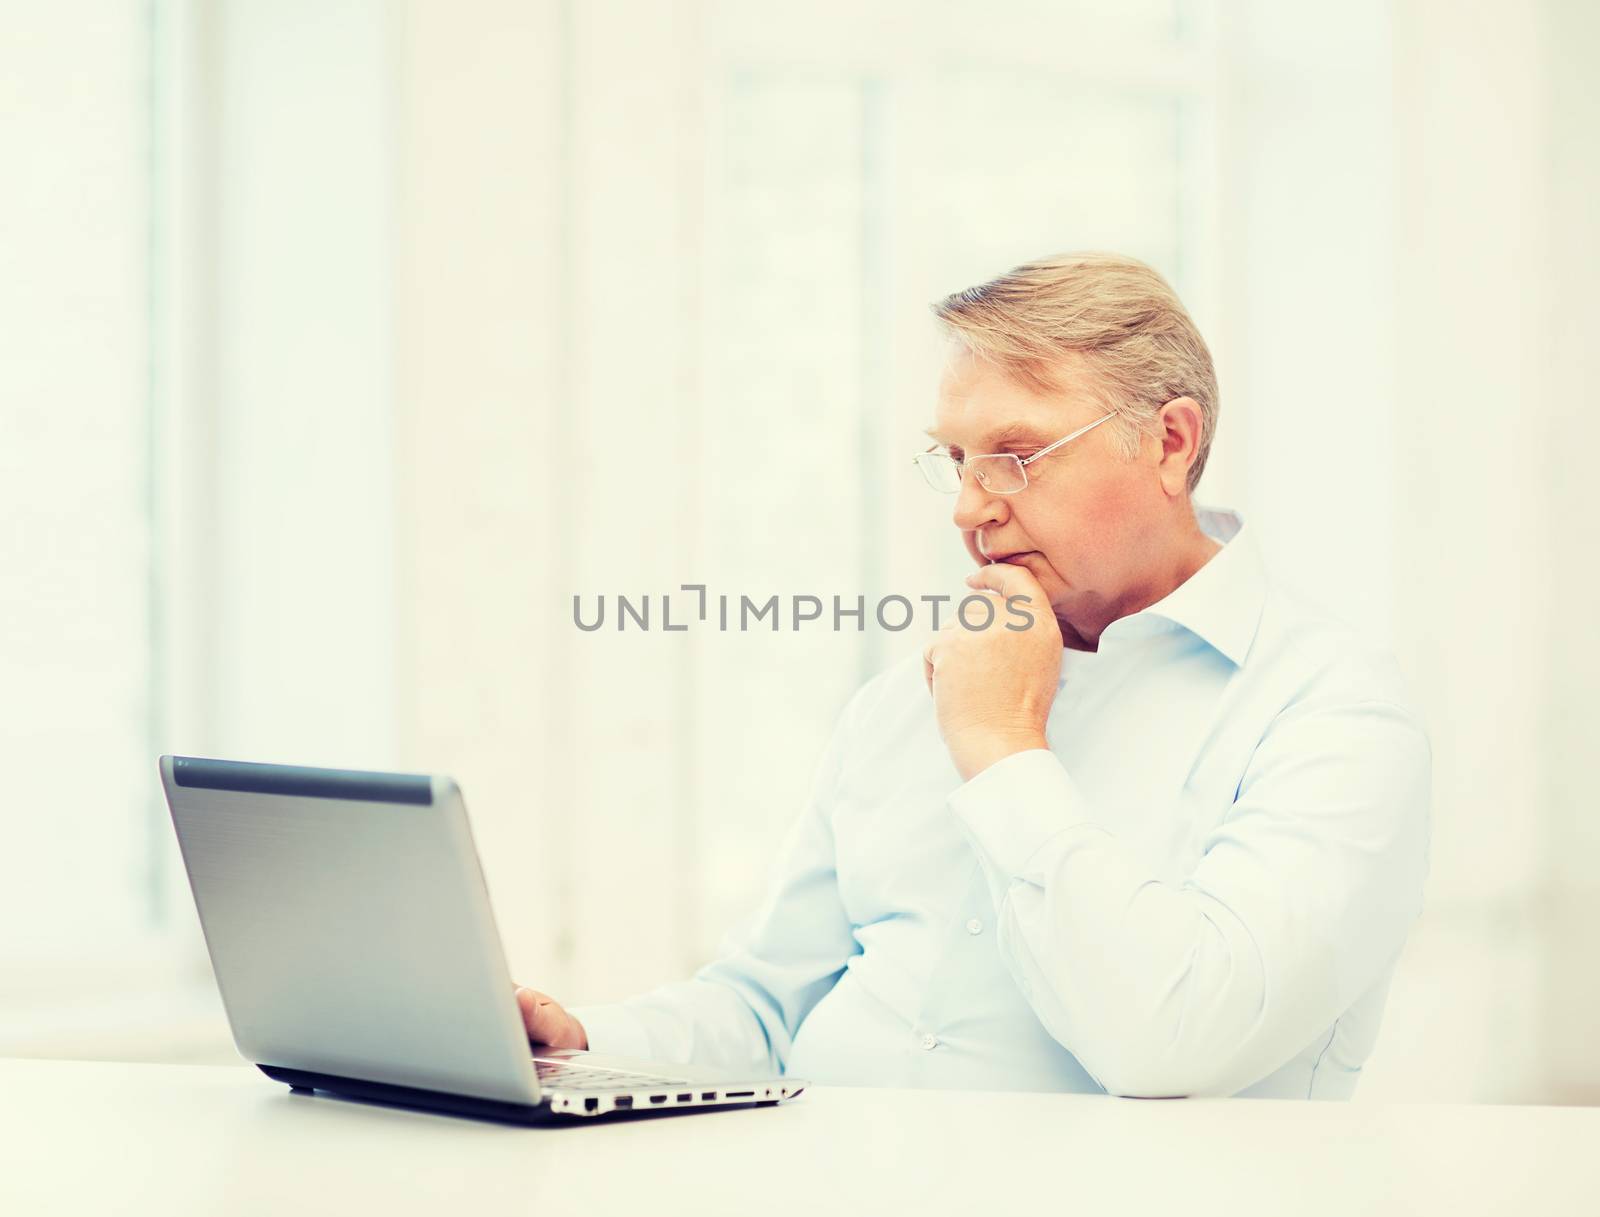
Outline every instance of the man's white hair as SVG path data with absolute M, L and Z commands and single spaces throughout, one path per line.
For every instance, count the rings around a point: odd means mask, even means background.
M 992 361 L 1010 375 L 1040 392 L 1060 391 L 1071 356 L 1079 356 L 1096 378 L 1095 390 L 1116 418 L 1112 423 L 1124 454 L 1132 459 L 1144 434 L 1160 434 L 1156 416 L 1163 404 L 1184 396 L 1198 404 L 1203 422 L 1195 459 L 1186 482 L 1191 493 L 1199 482 L 1216 429 L 1217 387 L 1212 359 L 1205 342 L 1171 286 L 1148 265 L 1126 256 L 1095 252 L 1063 255 L 1026 263 L 988 282 L 951 295 L 933 306 L 938 319 L 976 356 Z

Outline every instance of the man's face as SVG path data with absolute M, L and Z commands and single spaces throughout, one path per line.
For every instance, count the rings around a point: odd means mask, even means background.
M 1106 422 L 1026 468 L 1028 486 L 1016 494 L 993 494 L 968 473 L 956 498 L 953 519 L 975 564 L 1004 560 L 1026 568 L 1038 579 L 1056 617 L 1081 637 L 1092 638 L 1160 574 L 1152 570 L 1171 526 L 1170 504 L 1158 474 L 1162 445 L 1146 436 L 1136 457 L 1128 461 L 1114 442 L 1115 420 Z M 1106 411 L 1092 392 L 1091 374 L 1080 362 L 1064 364 L 1059 375 L 1065 386 L 1060 393 L 1042 394 L 963 350 L 952 356 L 941 381 L 935 423 L 928 432 L 957 458 L 987 453 L 1012 453 L 1024 459 L 1100 417 Z

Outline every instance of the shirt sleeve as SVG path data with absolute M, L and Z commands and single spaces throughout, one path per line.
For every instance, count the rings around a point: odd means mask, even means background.
M 977 849 L 999 912 L 999 947 L 1014 978 L 1044 1026 L 1112 1094 L 1148 1097 L 1234 1094 L 1273 1072 L 1331 1024 L 1392 966 L 1419 911 L 1427 868 L 1431 755 L 1425 731 L 1413 713 L 1385 701 L 1294 707 L 1280 715 L 1256 749 L 1231 807 L 1205 839 L 1198 863 L 1181 883 L 1157 879 L 1131 848 L 1107 829 L 1056 755 L 1040 749 L 1015 754 L 987 768 L 952 794 L 951 804 Z
M 620 1002 L 571 1009 L 587 1032 L 590 1050 L 668 1062 L 697 1063 L 766 1074 L 783 1072 L 801 1022 L 841 976 L 849 957 L 860 950 L 839 893 L 831 817 L 844 756 L 866 687 L 846 707 L 819 764 L 810 799 L 784 840 L 765 899 L 745 927 L 725 938 L 718 958 L 687 979 Z

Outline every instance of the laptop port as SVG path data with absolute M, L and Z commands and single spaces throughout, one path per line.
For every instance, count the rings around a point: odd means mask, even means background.
M 676 1096 L 676 1101 L 682 1103 L 690 1102 L 693 1100 L 693 1096 L 692 1092 L 687 1092 L 685 1093 L 681 1093 Z
M 704 1101 L 713 1101 L 716 1097 L 716 1091 L 709 1091 L 707 1092 L 702 1092 L 700 1097 Z
M 726 1097 L 730 1099 L 743 1098 L 754 1098 L 754 1092 L 752 1091 L 726 1092 Z
M 586 1111 L 592 1112 L 598 1110 L 598 1098 L 592 1096 L 585 1099 L 584 1104 Z
M 618 1095 L 613 1098 L 613 1106 L 618 1109 L 627 1109 L 632 1107 L 633 1103 L 633 1098 L 629 1095 Z
M 666 1102 L 668 1096 L 663 1094 L 664 1095 L 654 1095 L 650 1096 L 649 1100 L 651 1104 L 661 1104 Z

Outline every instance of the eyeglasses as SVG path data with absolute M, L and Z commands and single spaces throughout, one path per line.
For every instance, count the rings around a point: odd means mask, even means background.
M 1108 413 L 1024 459 L 1008 453 L 970 455 L 959 461 L 937 445 L 913 458 L 929 485 L 940 493 L 957 493 L 961 490 L 963 469 L 969 469 L 985 491 L 997 494 L 1014 494 L 1024 489 L 1028 483 L 1026 467 L 1043 458 L 1112 417 L 1113 413 Z

